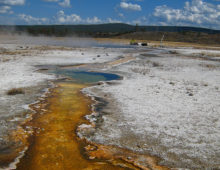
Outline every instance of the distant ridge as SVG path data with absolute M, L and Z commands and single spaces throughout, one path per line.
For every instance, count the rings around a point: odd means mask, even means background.
M 23 32 L 27 32 L 31 34 L 42 34 L 55 35 L 82 34 L 86 34 L 84 35 L 91 34 L 99 33 L 108 34 L 119 34 L 138 31 L 144 32 L 148 31 L 153 32 L 190 32 L 188 31 L 194 32 L 198 32 L 211 34 L 215 34 L 220 33 L 220 30 L 216 30 L 204 28 L 195 27 L 179 26 L 137 26 L 120 23 L 111 23 L 107 24 L 87 25 L 24 25 L 8 26 L 4 25 L 0 26 L 0 31 L 8 31 Z
M 213 34 L 220 33 L 220 30 L 209 29 L 207 28 L 196 27 L 180 26 L 140 26 L 140 28 L 142 28 L 146 31 L 152 31 L 156 32 L 154 31 L 163 32 L 185 32 L 183 31 L 190 32 L 188 31 L 195 32 L 199 32 Z

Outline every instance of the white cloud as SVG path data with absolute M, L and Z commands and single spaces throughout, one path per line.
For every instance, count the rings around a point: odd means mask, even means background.
M 71 7 L 71 5 L 70 0 L 61 0 L 63 1 L 59 0 L 44 0 L 42 1 L 49 2 L 57 2 L 58 4 L 59 5 L 63 7 Z
M 75 14 L 66 15 L 64 11 L 62 10 L 58 12 L 56 18 L 55 16 L 56 20 L 56 23 L 61 24 L 77 24 L 82 23 L 93 24 L 102 23 L 102 20 L 100 19 L 96 16 L 89 18 L 91 17 L 84 19 L 82 19 L 79 15 Z
M 94 16 L 93 18 L 88 18 L 86 19 L 86 23 L 93 24 L 101 23 L 102 22 L 98 17 Z
M 14 12 L 11 10 L 11 6 L 19 5 L 23 5 L 25 4 L 25 0 L 0 0 L 0 13 L 3 14 L 8 13 L 6 14 L 11 14 Z
M 123 9 L 137 11 L 141 11 L 142 10 L 140 5 L 136 4 L 129 3 L 125 2 L 121 2 L 120 5 L 121 8 Z
M 163 23 L 167 23 L 167 25 L 184 25 L 199 26 L 216 28 L 220 29 L 220 8 L 210 3 L 205 2 L 202 0 L 193 0 L 190 2 L 185 2 L 185 5 L 183 9 L 174 9 L 169 7 L 165 5 L 156 7 L 154 12 L 153 15 Z
M 60 10 L 62 11 L 59 11 L 57 14 L 57 18 L 56 16 L 57 20 L 57 23 L 60 24 L 71 24 L 80 23 L 82 20 L 80 16 L 75 14 L 67 15 L 63 12 L 65 11 Z
M 25 0 L 0 0 L 0 4 L 9 5 L 24 5 L 25 4 Z
M 11 7 L 9 6 L 0 6 L 0 13 L 2 14 L 7 13 L 12 14 L 13 12 L 12 10 L 11 12 Z
M 64 0 L 64 1 L 59 3 L 60 6 L 65 7 L 71 7 L 70 0 Z
M 21 20 L 28 24 L 37 24 L 35 25 L 42 24 L 47 24 L 51 23 L 56 24 L 82 24 L 80 23 L 88 24 L 92 24 L 103 23 L 103 21 L 96 16 L 89 18 L 82 19 L 79 15 L 75 14 L 71 14 L 67 15 L 63 10 L 59 10 L 61 11 L 57 12 L 56 16 L 53 17 L 53 19 L 45 18 L 40 18 L 34 17 L 30 15 L 22 14 L 18 15 L 19 20 Z
M 107 18 L 107 23 L 121 23 L 121 21 L 119 20 L 114 19 L 110 18 Z
M 22 14 L 20 14 L 18 15 L 19 19 L 24 21 L 28 24 L 46 24 L 50 21 L 49 20 L 48 18 L 37 18 L 30 15 Z

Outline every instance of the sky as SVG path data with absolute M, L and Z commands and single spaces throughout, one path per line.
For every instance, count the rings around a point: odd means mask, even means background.
M 45 25 L 56 24 L 60 25 L 67 24 L 90 24 L 113 23 L 125 23 L 135 25 L 135 24 L 144 25 L 157 25 L 186 26 L 203 27 L 215 29 L 220 29 L 220 0 L 0 0 L 0 25 Z

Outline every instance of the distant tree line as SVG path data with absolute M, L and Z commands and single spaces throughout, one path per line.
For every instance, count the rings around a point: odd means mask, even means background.
M 190 27 L 166 26 L 147 26 L 131 25 L 119 23 L 114 24 L 110 24 L 88 25 L 29 25 L 7 26 L 0 26 L 0 32 L 4 32 L 20 34 L 26 33 L 30 35 L 37 36 L 41 35 L 50 36 L 69 36 L 92 37 L 113 38 L 115 37 L 120 38 L 124 38 L 146 40 L 160 40 L 162 35 L 165 34 L 165 40 L 168 41 L 192 42 L 205 43 L 220 44 L 220 31 L 211 29 L 204 28 Z

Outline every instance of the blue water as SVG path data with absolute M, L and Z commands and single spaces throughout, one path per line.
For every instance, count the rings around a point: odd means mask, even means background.
M 100 81 L 106 81 L 117 80 L 121 78 L 121 77 L 115 74 L 107 73 L 95 72 L 91 72 L 82 70 L 66 69 L 58 69 L 54 71 L 52 71 L 56 74 L 58 74 L 70 77 L 72 78 L 74 82 L 79 83 L 83 83 L 87 84 L 96 83 Z

